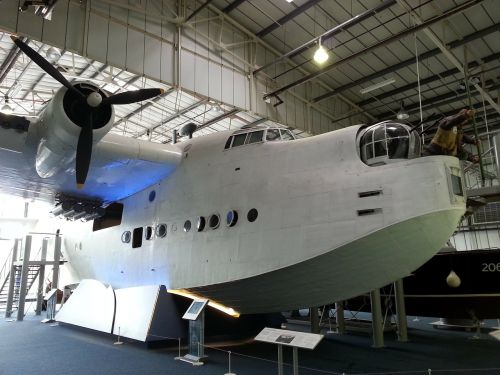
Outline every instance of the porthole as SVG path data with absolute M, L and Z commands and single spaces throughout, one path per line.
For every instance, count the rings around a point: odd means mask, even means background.
M 219 227 L 220 223 L 220 215 L 218 214 L 214 214 L 210 216 L 209 221 L 209 227 L 212 229 L 216 229 Z
M 156 236 L 162 238 L 166 236 L 167 234 L 167 225 L 165 224 L 158 224 L 156 228 Z
M 238 220 L 238 214 L 235 210 L 231 210 L 227 213 L 226 218 L 226 222 L 227 226 L 231 227 L 235 226 Z
M 186 233 L 190 231 L 192 225 L 190 220 L 186 220 L 184 224 L 184 232 L 186 232 Z
M 129 231 L 125 231 L 122 233 L 121 240 L 124 243 L 129 243 L 131 239 L 131 232 Z
M 197 231 L 200 232 L 204 230 L 206 222 L 206 219 L 202 216 L 201 215 L 198 219 L 197 224 Z
M 250 210 L 249 211 L 247 215 L 247 218 L 249 222 L 253 222 L 257 219 L 258 215 L 258 213 L 257 209 L 253 208 Z
M 153 237 L 153 228 L 151 226 L 147 226 L 146 228 L 145 235 L 145 239 L 147 240 L 151 240 Z
M 152 190 L 149 194 L 149 201 L 152 202 L 155 200 L 156 194 L 155 190 Z

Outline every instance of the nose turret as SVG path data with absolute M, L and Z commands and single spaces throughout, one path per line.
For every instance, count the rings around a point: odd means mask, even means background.
M 404 124 L 387 121 L 359 129 L 358 138 L 358 151 L 361 158 L 364 163 L 370 166 L 374 166 L 392 163 L 402 159 L 412 159 L 420 156 L 420 137 L 416 132 L 412 132 L 410 127 Z

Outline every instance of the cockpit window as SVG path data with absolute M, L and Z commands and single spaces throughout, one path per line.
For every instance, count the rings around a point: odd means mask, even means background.
M 234 136 L 234 141 L 233 139 L 232 147 L 235 147 L 243 145 L 245 142 L 245 138 L 246 140 L 247 133 L 243 133 L 245 134 L 239 134 Z
M 283 140 L 287 141 L 288 140 L 293 140 L 295 139 L 292 133 L 288 130 L 284 129 L 280 129 L 281 135 Z
M 264 131 L 263 130 L 259 131 L 253 132 L 249 134 L 249 138 L 247 142 L 248 144 L 252 143 L 260 142 L 264 139 L 263 138 Z
M 414 132 L 410 133 L 408 126 L 398 123 L 384 122 L 367 127 L 360 137 L 359 142 L 361 160 L 367 164 L 373 166 L 393 162 L 399 159 L 406 159 L 418 157 L 420 153 L 420 137 Z
M 281 140 L 281 138 L 280 133 L 278 129 L 270 129 L 266 131 L 268 132 L 267 133 L 266 137 L 267 141 L 270 141 Z
M 265 128 L 262 130 L 257 130 L 254 128 L 249 128 L 248 131 L 243 133 L 240 131 L 233 135 L 228 138 L 225 144 L 225 149 L 229 149 L 240 146 L 245 145 L 263 142 L 264 141 L 282 141 L 295 140 L 295 136 L 290 130 L 284 129 L 271 129 Z

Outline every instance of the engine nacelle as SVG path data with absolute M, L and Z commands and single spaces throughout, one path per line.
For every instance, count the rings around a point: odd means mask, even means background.
M 69 165 L 75 158 L 78 140 L 82 126 L 86 125 L 90 115 L 90 110 L 84 99 L 63 87 L 55 95 L 43 112 L 37 124 L 40 141 L 38 145 L 36 157 L 36 170 L 39 176 L 43 178 L 51 177 Z M 114 120 L 114 108 L 110 105 L 102 105 L 92 110 L 93 136 L 93 145 L 99 142 L 110 130 L 113 126 Z M 74 86 L 86 96 L 92 92 L 97 91 L 103 98 L 107 96 L 104 92 L 94 85 L 86 83 L 79 83 Z

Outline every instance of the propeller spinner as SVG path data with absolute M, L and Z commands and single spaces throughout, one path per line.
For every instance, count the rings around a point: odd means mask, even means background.
M 133 91 L 128 91 L 109 96 L 104 98 L 97 92 L 93 92 L 87 95 L 80 91 L 74 86 L 50 63 L 37 52 L 16 36 L 11 36 L 11 38 L 16 45 L 36 64 L 49 75 L 60 83 L 76 95 L 82 99 L 78 105 L 82 106 L 83 112 L 87 113 L 87 118 L 81 127 L 76 150 L 76 159 L 75 163 L 76 177 L 76 184 L 79 189 L 83 187 L 86 180 L 91 160 L 93 141 L 93 113 L 98 107 L 109 105 L 121 105 L 134 103 L 149 99 L 164 93 L 163 89 L 152 88 Z

